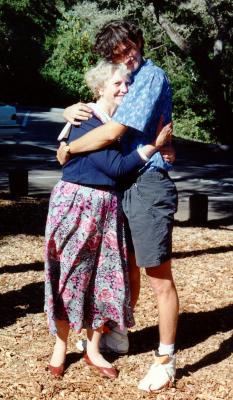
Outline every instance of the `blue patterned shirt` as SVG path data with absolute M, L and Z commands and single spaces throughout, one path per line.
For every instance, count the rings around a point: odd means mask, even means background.
M 132 74 L 132 84 L 129 89 L 129 92 L 125 95 L 112 120 L 133 129 L 129 129 L 125 134 L 121 140 L 124 153 L 128 153 L 133 150 L 146 144 L 151 143 L 155 136 L 156 129 L 161 115 L 163 115 L 164 125 L 171 121 L 172 107 L 172 97 L 170 85 L 164 71 L 160 68 L 154 65 L 151 60 L 144 60 L 138 70 Z M 160 153 L 156 152 L 145 166 L 144 169 L 155 169 L 160 168 L 168 170 L 172 165 L 164 161 Z

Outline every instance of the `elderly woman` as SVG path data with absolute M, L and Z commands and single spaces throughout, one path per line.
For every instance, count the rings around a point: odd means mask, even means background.
M 51 195 L 46 228 L 45 277 L 45 306 L 50 333 L 57 335 L 54 349 L 48 368 L 53 376 L 63 376 L 68 336 L 70 327 L 79 333 L 84 327 L 87 331 L 87 348 L 84 358 L 87 364 L 91 365 L 108 378 L 117 378 L 118 372 L 99 352 L 99 342 L 104 324 L 109 321 L 122 329 L 133 326 L 134 321 L 130 302 L 124 220 L 121 204 L 121 197 L 116 189 L 118 178 L 142 167 L 147 159 L 170 138 L 170 127 L 165 127 L 159 135 L 154 145 L 147 145 L 124 157 L 120 152 L 118 142 L 98 151 L 72 156 L 64 166 L 61 180 L 56 184 Z M 72 127 L 68 143 L 110 119 L 128 89 L 130 77 L 126 67 L 105 62 L 101 62 L 86 74 L 86 81 L 98 101 L 88 104 L 93 110 L 93 117 L 78 127 Z M 69 152 L 69 143 L 63 150 Z

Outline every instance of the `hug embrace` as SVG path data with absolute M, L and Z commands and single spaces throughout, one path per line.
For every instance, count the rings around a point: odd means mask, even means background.
M 154 65 L 152 61 L 143 58 L 143 32 L 133 23 L 118 19 L 104 25 L 97 35 L 94 50 L 104 59 L 86 73 L 86 81 L 96 101 L 88 104 L 77 103 L 64 110 L 64 117 L 69 121 L 61 136 L 62 142 L 56 156 L 62 165 L 62 177 L 52 191 L 46 227 L 45 274 L 45 307 L 50 332 L 56 336 L 53 353 L 47 369 L 54 376 L 64 375 L 68 335 L 71 327 L 77 333 L 86 328 L 87 340 L 78 341 L 77 347 L 84 352 L 84 361 L 103 376 L 113 379 L 117 378 L 119 371 L 104 358 L 104 352 L 127 353 L 129 348 L 128 329 L 134 325 L 134 309 L 140 292 L 140 270 L 144 267 L 158 308 L 160 341 L 154 360 L 145 377 L 139 377 L 139 390 L 156 391 L 172 384 L 176 370 L 175 339 L 179 304 L 171 269 L 172 237 L 174 214 L 177 208 L 177 189 L 168 174 L 174 160 L 174 152 L 171 144 L 172 132 L 171 114 L 172 110 L 171 88 L 163 70 Z

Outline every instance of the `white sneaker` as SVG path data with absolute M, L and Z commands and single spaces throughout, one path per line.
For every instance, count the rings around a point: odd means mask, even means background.
M 100 351 L 103 352 L 114 352 L 120 354 L 124 354 L 128 353 L 129 348 L 128 331 L 126 328 L 122 330 L 121 331 L 119 327 L 115 327 L 109 333 L 101 335 L 100 346 Z M 82 352 L 86 351 L 87 345 L 87 341 L 85 340 L 79 340 L 76 344 L 77 349 Z
M 156 354 L 155 358 L 155 362 L 150 368 L 148 372 L 144 378 L 139 382 L 138 388 L 149 392 L 153 391 L 157 391 L 165 387 L 171 386 L 174 381 L 175 374 L 176 370 L 176 356 L 174 355 L 169 357 L 168 355 L 162 355 Z

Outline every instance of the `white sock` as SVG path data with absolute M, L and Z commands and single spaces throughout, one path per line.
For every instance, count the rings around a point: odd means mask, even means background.
M 174 344 L 166 345 L 160 342 L 158 350 L 160 356 L 161 355 L 165 355 L 172 356 L 174 353 L 174 349 L 175 345 Z

